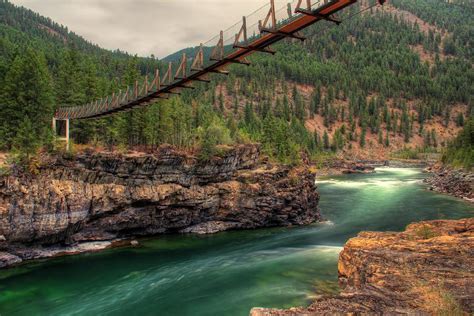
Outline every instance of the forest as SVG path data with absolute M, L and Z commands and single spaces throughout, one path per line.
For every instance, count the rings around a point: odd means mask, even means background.
M 211 84 L 199 84 L 196 89 L 143 108 L 101 119 L 73 121 L 71 132 L 75 143 L 120 150 L 137 149 L 152 150 L 165 143 L 187 150 L 198 152 L 203 160 L 219 152 L 219 145 L 246 142 L 260 142 L 264 151 L 273 159 L 290 164 L 298 163 L 302 157 L 316 158 L 343 151 L 349 153 L 354 148 L 362 149 L 376 145 L 392 151 L 410 145 L 416 136 L 424 141 L 418 151 L 445 151 L 445 161 L 469 166 L 473 164 L 473 118 L 474 72 L 472 67 L 474 59 L 472 10 L 433 0 L 392 0 L 389 9 L 373 9 L 336 27 L 323 23 L 318 23 L 304 32 L 308 39 L 303 45 L 289 41 L 272 47 L 279 53 L 272 57 L 263 54 L 252 56 L 250 67 L 232 66 L 228 77 L 214 77 Z M 0 146 L 1 150 L 16 152 L 19 158 L 28 160 L 41 150 L 54 151 L 58 146 L 51 128 L 51 121 L 56 107 L 82 105 L 127 87 L 165 65 L 154 56 L 146 57 L 133 56 L 121 51 L 107 51 L 73 33 L 66 27 L 26 9 L 0 0 Z M 434 127 L 435 120 L 441 122 L 443 130 L 466 128 L 459 138 L 451 142 L 441 140 L 440 130 Z M 315 129 L 308 128 L 308 123 L 320 118 L 323 126 Z M 412 14 L 427 23 L 428 27 L 410 18 Z M 344 14 L 349 16 L 361 8 L 357 5 Z

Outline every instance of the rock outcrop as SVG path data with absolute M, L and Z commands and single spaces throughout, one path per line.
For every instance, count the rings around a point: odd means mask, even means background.
M 431 177 L 426 179 L 425 182 L 429 185 L 431 190 L 461 198 L 474 204 L 474 173 L 466 171 L 447 168 L 432 167 L 434 168 L 428 168 L 427 171 L 432 173 Z
M 261 162 L 259 145 L 243 145 L 227 149 L 219 156 L 207 162 L 201 162 L 193 156 L 179 152 L 169 147 L 163 147 L 154 154 L 127 156 L 107 154 L 83 155 L 73 159 L 60 159 L 41 169 L 39 176 L 30 177 L 12 176 L 0 178 L 0 252 L 0 266 L 20 260 L 47 256 L 44 247 L 51 246 L 56 254 L 58 245 L 67 246 L 70 252 L 81 251 L 80 244 L 117 240 L 124 238 L 165 233 L 213 233 L 224 230 L 309 224 L 319 219 L 318 204 L 319 197 L 315 185 L 315 176 L 306 170 L 295 170 L 287 167 Z M 101 245 L 92 244 L 94 250 Z
M 354 161 L 343 159 L 334 159 L 327 161 L 323 164 L 322 168 L 318 170 L 318 176 L 331 176 L 345 174 L 367 174 L 375 172 L 375 168 L 379 167 L 388 166 L 388 161 L 367 161 L 360 160 Z
M 339 281 L 342 291 L 339 295 L 319 299 L 307 308 L 295 308 L 288 310 L 277 310 L 256 308 L 251 311 L 251 316 L 288 315 L 389 315 L 407 314 L 412 315 L 453 315 L 472 314 L 474 310 L 474 218 L 455 221 L 447 221 L 443 220 L 417 223 L 409 225 L 404 233 L 386 233 L 364 232 L 347 242 L 339 258 Z

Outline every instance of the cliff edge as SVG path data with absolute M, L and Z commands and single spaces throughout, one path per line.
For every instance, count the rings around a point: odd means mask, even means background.
M 342 292 L 338 295 L 319 299 L 307 308 L 295 308 L 283 310 L 255 308 L 249 313 L 253 316 L 288 315 L 371 315 L 375 314 L 394 315 L 402 314 L 421 315 L 457 315 L 472 314 L 474 310 L 474 218 L 455 221 L 443 220 L 424 222 L 409 225 L 404 233 L 393 233 L 362 232 L 355 238 L 348 241 L 340 255 L 338 267 L 339 271 L 339 282 Z
M 131 237 L 171 233 L 195 233 L 202 234 L 234 229 L 252 229 L 262 227 L 302 225 L 311 223 L 319 219 L 318 203 L 319 197 L 316 191 L 315 176 L 305 169 L 294 169 L 280 165 L 272 165 L 261 158 L 259 145 L 242 145 L 225 149 L 219 156 L 204 162 L 191 155 L 177 151 L 170 147 L 163 147 L 154 154 L 129 155 L 105 154 L 84 155 L 69 159 L 62 158 L 42 168 L 38 176 L 9 176 L 0 178 L 0 267 L 31 259 L 95 250 L 112 246 L 112 243 Z

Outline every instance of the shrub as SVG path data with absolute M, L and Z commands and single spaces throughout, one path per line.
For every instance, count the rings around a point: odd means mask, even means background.
M 442 158 L 443 163 L 451 165 L 457 167 L 463 167 L 469 170 L 473 168 L 474 164 L 474 118 L 470 118 L 465 124 L 464 128 L 461 132 L 453 142 L 449 144 Z
M 228 129 L 224 126 L 218 123 L 214 122 L 209 126 L 201 132 L 201 147 L 199 155 L 199 159 L 205 161 L 218 154 L 218 145 L 225 145 L 231 143 L 230 133 Z
M 0 166 L 0 177 L 2 176 L 6 176 L 10 175 L 11 171 L 11 169 L 9 167 L 5 166 Z
M 28 169 L 35 169 L 31 167 L 36 165 L 35 158 L 38 152 L 41 145 L 41 142 L 36 134 L 31 121 L 27 118 L 25 118 L 20 125 L 17 133 L 13 140 L 13 149 L 12 151 L 14 159 L 19 165 Z
M 427 225 L 424 225 L 419 228 L 415 232 L 418 237 L 424 239 L 430 239 L 435 237 L 439 235 L 434 231 L 433 231 L 431 227 Z
M 394 158 L 405 159 L 414 159 L 412 160 L 420 159 L 420 151 L 419 149 L 415 149 L 404 147 L 404 148 L 393 153 L 392 155 Z

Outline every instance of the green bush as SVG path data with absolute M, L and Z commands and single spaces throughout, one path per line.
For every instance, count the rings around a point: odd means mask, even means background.
M 22 165 L 28 165 L 30 162 L 36 155 L 41 145 L 41 141 L 38 138 L 31 122 L 28 118 L 24 118 L 23 122 L 19 126 L 17 133 L 13 140 L 13 151 L 12 151 L 14 155 Z
M 9 167 L 5 166 L 0 166 L 0 177 L 3 176 L 8 176 L 10 174 L 11 170 Z
M 426 239 L 430 239 L 435 237 L 439 235 L 434 231 L 433 231 L 431 227 L 427 225 L 424 225 L 422 226 L 416 230 L 416 234 L 419 238 Z
M 218 122 L 214 122 L 201 132 L 201 147 L 199 155 L 200 160 L 204 161 L 208 160 L 219 153 L 217 146 L 222 145 L 231 144 L 230 130 Z
M 473 169 L 474 163 L 474 118 L 471 117 L 465 124 L 464 128 L 454 141 L 449 144 L 442 158 L 443 163 L 451 165 L 457 167 L 463 167 L 469 170 Z

